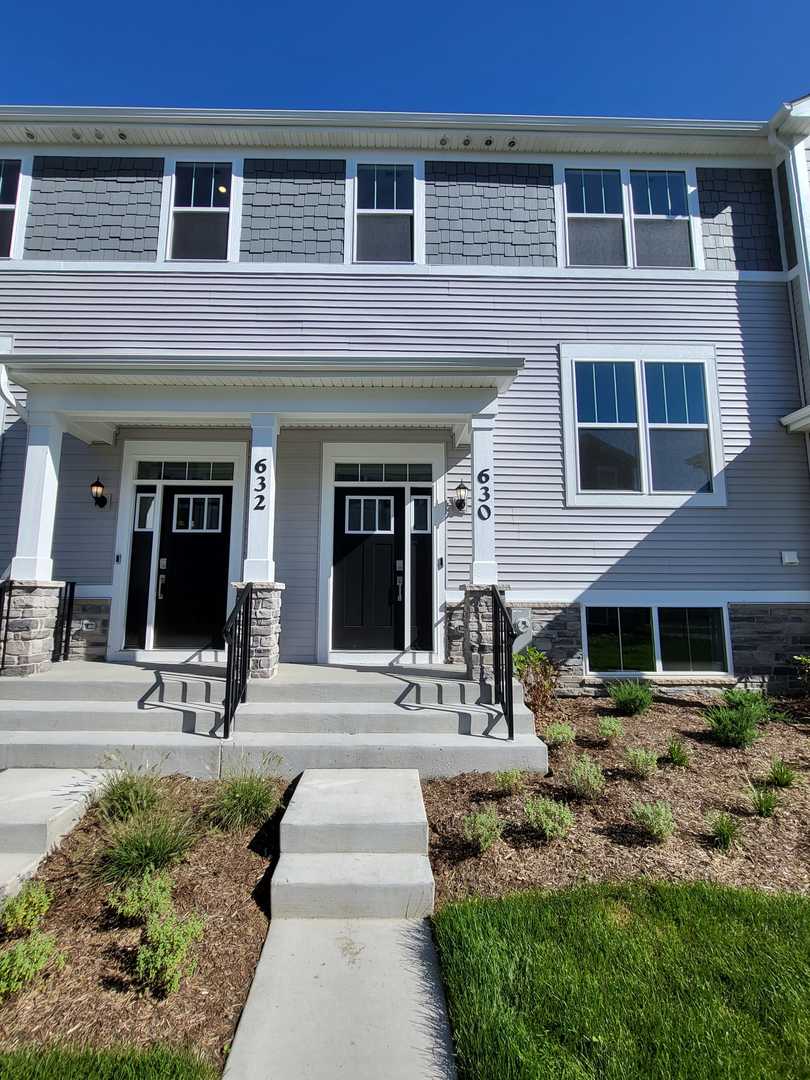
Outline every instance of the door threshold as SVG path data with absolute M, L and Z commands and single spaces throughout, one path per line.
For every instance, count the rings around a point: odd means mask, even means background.
M 220 664 L 226 663 L 227 655 L 226 650 L 199 649 L 190 648 L 186 649 L 163 649 L 147 650 L 143 649 L 121 650 L 109 653 L 106 658 L 108 662 L 123 663 Z
M 376 651 L 330 650 L 327 663 L 335 665 L 364 666 L 423 665 L 437 664 L 442 662 L 435 653 L 426 651 L 396 651 L 384 650 Z

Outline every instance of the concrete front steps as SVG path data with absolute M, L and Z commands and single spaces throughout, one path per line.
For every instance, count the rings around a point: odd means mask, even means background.
M 14 895 L 20 888 L 25 879 L 32 875 L 42 859 L 77 822 L 86 808 L 88 799 L 103 778 L 104 772 L 87 772 L 64 768 L 12 768 L 0 773 L 0 897 Z

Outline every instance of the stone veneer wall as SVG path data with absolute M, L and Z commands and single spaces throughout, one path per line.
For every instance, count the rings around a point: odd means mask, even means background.
M 0 613 L 0 656 L 2 660 L 0 675 L 9 676 L 22 676 L 35 674 L 50 668 L 61 583 L 44 583 L 15 581 L 12 585 L 10 604 L 6 593 L 2 595 L 2 609 Z
M 520 651 L 531 645 L 547 654 L 551 660 L 560 665 L 560 677 L 559 692 L 563 694 L 582 693 L 583 665 L 583 648 L 581 628 L 581 609 L 579 604 L 535 604 L 530 606 L 510 606 L 510 611 L 515 629 L 519 635 L 515 643 L 515 651 Z
M 270 582 L 254 582 L 251 615 L 251 648 L 249 677 L 255 679 L 270 679 L 276 674 L 279 660 L 279 641 L 281 625 L 281 613 L 282 593 L 285 588 L 285 584 Z M 239 590 L 244 588 L 244 584 L 239 584 L 235 587 Z
M 106 656 L 109 631 L 110 599 L 81 599 L 77 598 L 74 603 L 71 621 L 68 660 L 104 660 Z M 94 624 L 93 629 L 86 629 L 83 625 L 87 622 Z
M 800 689 L 792 656 L 799 654 L 810 655 L 810 604 L 729 604 L 729 613 L 733 660 L 735 675 L 740 682 L 774 691 L 792 691 Z

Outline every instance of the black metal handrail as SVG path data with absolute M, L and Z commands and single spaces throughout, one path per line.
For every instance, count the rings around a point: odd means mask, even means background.
M 6 579 L 0 582 L 0 625 L 2 625 L 2 639 L 0 642 L 0 673 L 3 669 L 5 664 L 6 649 L 9 632 L 9 627 L 13 587 L 13 583 L 10 579 Z
M 493 624 L 493 647 L 494 691 L 495 703 L 501 705 L 507 725 L 509 740 L 514 739 L 513 663 L 513 645 L 517 636 L 510 617 L 497 586 L 492 585 Z
M 54 633 L 54 642 L 52 656 L 52 663 L 69 660 L 72 619 L 74 606 L 76 583 L 71 581 L 64 583 L 59 592 L 57 611 Z
M 226 679 L 223 720 L 223 738 L 229 738 L 238 705 L 245 700 L 250 664 L 251 609 L 252 605 L 252 584 L 248 582 L 240 592 L 223 630 L 223 634 L 227 650 Z

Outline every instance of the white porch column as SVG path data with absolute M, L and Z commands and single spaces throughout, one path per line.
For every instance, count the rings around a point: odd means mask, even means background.
M 251 418 L 251 447 L 250 470 L 248 489 L 247 540 L 243 577 L 243 582 L 275 582 L 274 546 L 274 531 L 276 488 L 276 448 L 278 429 L 278 417 L 274 414 L 253 414 Z
M 495 545 L 495 485 L 494 462 L 494 430 L 498 404 L 494 401 L 487 409 L 472 417 L 471 426 L 472 498 L 471 504 L 472 526 L 472 551 L 471 584 L 476 585 L 496 584 L 498 580 L 498 570 Z
M 10 566 L 10 579 L 18 581 L 43 582 L 51 581 L 53 572 L 52 550 L 62 441 L 64 428 L 60 417 L 54 412 L 35 412 L 29 414 L 28 437 L 16 552 Z

